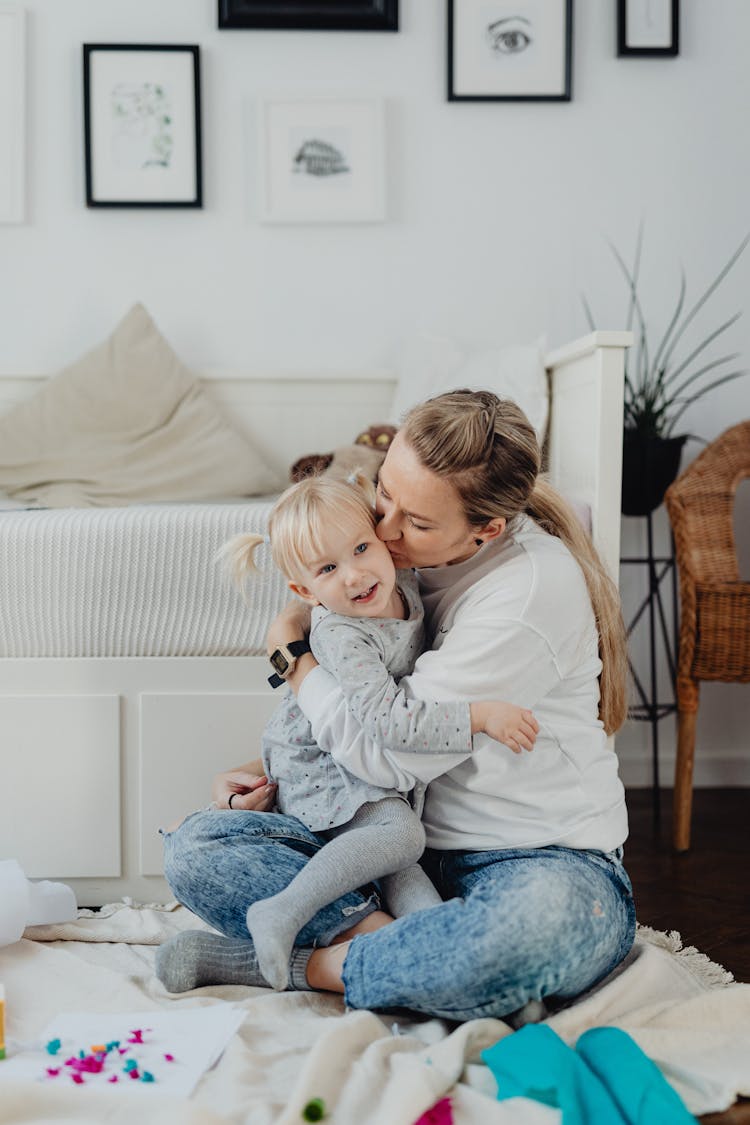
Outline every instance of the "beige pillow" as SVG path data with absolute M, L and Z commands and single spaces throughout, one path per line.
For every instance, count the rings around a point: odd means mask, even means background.
M 183 501 L 262 494 L 278 489 L 279 481 L 244 438 L 223 417 L 199 381 L 179 360 L 142 305 L 135 305 L 115 329 L 110 338 L 49 381 L 36 394 L 0 418 L 0 487 L 14 498 L 45 507 L 115 506 L 154 501 Z

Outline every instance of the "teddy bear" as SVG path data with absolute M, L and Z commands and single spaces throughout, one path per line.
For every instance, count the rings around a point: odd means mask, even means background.
M 369 427 L 358 435 L 351 444 L 340 447 L 331 452 L 322 454 L 318 453 L 305 455 L 297 460 L 290 469 L 290 480 L 294 483 L 307 477 L 326 473 L 338 479 L 344 479 L 356 469 L 360 469 L 375 480 L 379 469 L 396 432 L 396 427 L 388 424 L 377 424 Z

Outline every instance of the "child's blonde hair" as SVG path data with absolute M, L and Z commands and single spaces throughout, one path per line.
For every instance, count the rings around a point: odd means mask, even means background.
M 228 541 L 220 551 L 220 557 L 224 559 L 235 582 L 243 590 L 248 576 L 256 572 L 255 552 L 261 543 L 270 542 L 273 561 L 289 581 L 300 583 L 311 560 L 322 554 L 322 537 L 327 528 L 345 528 L 355 521 L 363 520 L 375 527 L 375 488 L 372 480 L 359 470 L 355 470 L 345 481 L 326 476 L 315 476 L 299 481 L 282 493 L 271 512 L 268 537 L 251 533 L 237 535 Z

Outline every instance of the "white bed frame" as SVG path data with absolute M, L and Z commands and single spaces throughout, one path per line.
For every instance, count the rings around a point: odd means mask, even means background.
M 212 774 L 256 756 L 262 728 L 274 705 L 265 658 L 136 658 L 0 659 L 0 858 L 18 858 L 28 877 L 63 879 L 75 889 L 80 905 L 95 906 L 129 895 L 140 902 L 167 901 L 171 896 L 162 876 L 160 827 L 207 801 Z M 551 478 L 566 495 L 590 507 L 594 540 L 615 579 L 618 573 L 624 352 L 633 339 L 627 332 L 597 332 L 553 352 L 546 360 L 551 386 L 549 465 Z M 344 378 L 222 376 L 206 377 L 206 384 L 284 479 L 288 467 L 301 453 L 335 448 L 345 436 L 388 417 L 395 384 L 391 376 Z M 0 376 L 0 412 L 28 396 L 43 382 L 43 378 Z

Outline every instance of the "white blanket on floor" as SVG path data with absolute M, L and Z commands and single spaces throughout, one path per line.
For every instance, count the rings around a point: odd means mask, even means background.
M 332 1125 L 410 1125 L 442 1096 L 451 1097 L 456 1125 L 558 1125 L 560 1111 L 523 1099 L 497 1103 L 492 1075 L 479 1058 L 480 1051 L 513 1031 L 501 1020 L 480 1019 L 452 1030 L 441 1020 L 394 1024 L 393 1018 L 364 1011 L 346 1012 L 339 997 L 308 993 L 275 994 L 263 989 L 234 986 L 203 988 L 177 998 L 169 996 L 153 975 L 154 946 L 182 928 L 205 927 L 182 907 L 139 907 L 126 903 L 105 907 L 99 915 L 84 911 L 77 922 L 27 930 L 24 940 L 0 950 L 0 980 L 5 984 L 9 1055 L 15 1044 L 33 1042 L 53 1016 L 62 1011 L 122 1012 L 231 1003 L 245 1010 L 245 1021 L 214 1069 L 204 1076 L 190 1101 L 163 1096 L 155 1086 L 135 1101 L 136 1093 L 120 1087 L 104 1092 L 44 1083 L 32 1086 L 3 1079 L 0 1061 L 0 1123 L 70 1121 L 149 1125 L 300 1125 L 302 1107 L 313 1098 L 323 1098 Z M 614 975 L 571 1007 L 549 1018 L 550 1026 L 572 1045 L 588 1027 L 608 1025 L 624 1028 L 661 1068 L 695 1114 L 725 1109 L 740 1095 L 750 1095 L 750 985 L 731 984 L 731 977 L 698 952 L 681 949 L 678 937 L 641 930 L 633 953 Z

